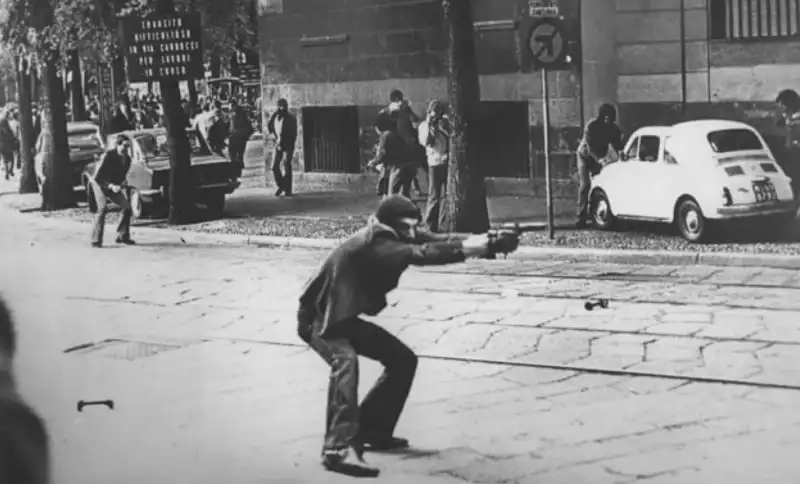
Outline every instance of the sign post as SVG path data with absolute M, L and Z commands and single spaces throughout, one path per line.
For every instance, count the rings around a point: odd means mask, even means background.
M 566 52 L 565 43 L 560 25 L 556 19 L 546 17 L 538 20 L 531 26 L 528 45 L 533 56 L 534 65 L 541 71 L 543 113 L 543 146 L 545 162 L 546 194 L 548 237 L 553 240 L 555 234 L 550 151 L 550 117 L 548 72 L 550 67 L 562 63 L 566 58 Z

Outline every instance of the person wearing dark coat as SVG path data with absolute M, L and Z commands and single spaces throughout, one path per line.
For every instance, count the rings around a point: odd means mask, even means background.
M 599 173 L 602 168 L 601 160 L 608 156 L 610 146 L 619 154 L 624 148 L 624 142 L 622 132 L 616 123 L 617 115 L 616 109 L 613 105 L 606 103 L 600 106 L 597 118 L 593 119 L 586 127 L 584 134 L 577 151 L 577 166 L 580 186 L 579 187 L 577 225 L 578 229 L 584 227 L 590 218 L 589 196 L 591 188 L 591 176 Z
M 293 192 L 292 164 L 298 132 L 297 118 L 288 111 L 288 101 L 280 98 L 277 103 L 277 110 L 270 118 L 267 125 L 267 132 L 275 137 L 275 144 L 272 163 L 272 170 L 277 188 L 275 195 L 278 196 L 282 195 L 291 196 Z
M 420 210 L 408 199 L 400 195 L 393 195 L 383 200 L 365 228 L 358 231 L 330 254 L 307 284 L 299 300 L 298 321 L 298 334 L 331 368 L 328 398 L 326 431 L 322 454 L 322 464 L 327 470 L 357 476 L 377 476 L 380 471 L 366 463 L 363 457 L 364 451 L 383 451 L 407 448 L 408 440 L 394 436 L 394 431 L 410 391 L 417 367 L 417 355 L 400 340 L 376 324 L 363 320 L 362 315 L 377 316 L 387 305 L 386 295 L 396 288 L 404 271 L 412 265 L 440 265 L 464 262 L 468 257 L 486 257 L 490 249 L 489 234 L 435 234 L 417 228 L 421 218 Z M 377 361 L 384 366 L 383 374 L 359 407 L 358 398 L 358 355 Z M 515 250 L 519 241 L 516 237 L 510 250 Z
M 109 129 L 109 134 L 115 134 L 134 129 L 134 127 L 125 111 L 125 105 L 121 102 L 115 110 L 114 116 L 112 117 Z
M 50 484 L 50 455 L 48 431 L 44 422 L 37 412 L 23 399 L 18 390 L 18 385 L 13 374 L 13 365 L 17 348 L 17 338 L 11 312 L 2 299 L 0 299 L 0 482 L 20 484 Z

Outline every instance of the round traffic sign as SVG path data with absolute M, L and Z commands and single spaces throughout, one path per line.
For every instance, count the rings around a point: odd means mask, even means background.
M 530 51 L 533 56 L 534 63 L 537 67 L 546 68 L 563 62 L 566 56 L 566 42 L 562 34 L 562 30 L 559 25 L 554 19 L 545 18 L 538 21 L 531 26 L 528 42 Z

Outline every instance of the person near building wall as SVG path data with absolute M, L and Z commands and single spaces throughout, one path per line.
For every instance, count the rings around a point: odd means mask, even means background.
M 275 137 L 275 144 L 272 165 L 272 170 L 277 187 L 275 196 L 291 196 L 293 192 L 292 188 L 292 164 L 298 132 L 297 119 L 288 111 L 288 100 L 279 98 L 277 105 L 278 109 L 270 118 L 267 125 L 267 132 Z
M 616 123 L 617 115 L 616 109 L 612 104 L 604 103 L 599 108 L 598 116 L 587 124 L 577 151 L 577 169 L 579 180 L 577 227 L 582 229 L 590 219 L 589 195 L 591 188 L 591 176 L 598 174 L 602 168 L 601 160 L 609 155 L 610 148 L 614 149 L 617 153 L 621 153 L 624 148 L 622 131 Z
M 442 203 L 444 198 L 448 172 L 450 135 L 450 123 L 445 113 L 444 104 L 438 100 L 431 100 L 429 104 L 426 118 L 418 127 L 418 138 L 420 145 L 425 147 L 428 170 L 428 178 L 429 184 L 425 223 L 431 231 L 438 232 L 440 224 Z

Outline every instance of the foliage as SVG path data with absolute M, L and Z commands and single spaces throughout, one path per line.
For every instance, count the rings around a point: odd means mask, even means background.
M 59 53 L 62 60 L 66 60 L 68 50 L 77 49 L 85 60 L 109 62 L 119 53 L 118 17 L 130 15 L 146 15 L 152 12 L 158 0 L 0 0 L 0 40 L 17 54 L 30 56 L 49 63 L 51 53 Z M 177 12 L 200 12 L 203 18 L 204 48 L 208 57 L 215 54 L 230 54 L 240 41 L 247 47 L 254 47 L 255 26 L 251 16 L 253 0 L 174 0 Z M 49 7 L 52 7 L 52 15 L 43 14 Z

